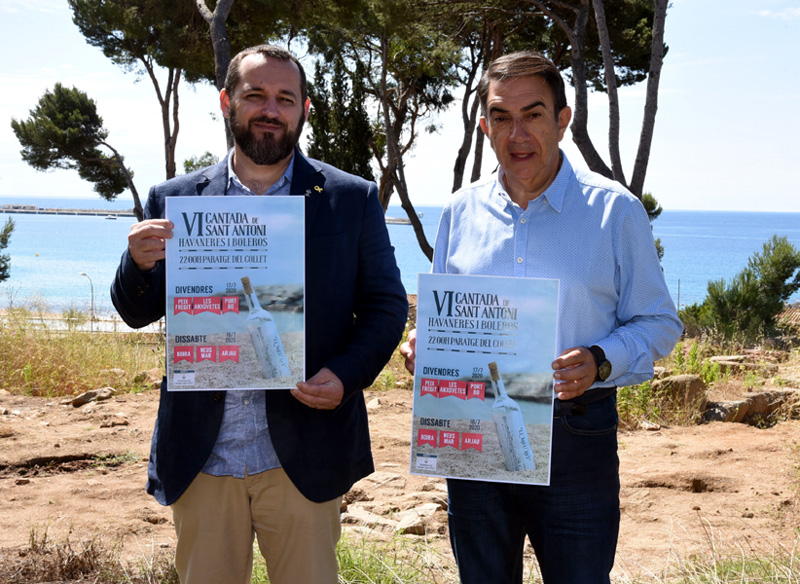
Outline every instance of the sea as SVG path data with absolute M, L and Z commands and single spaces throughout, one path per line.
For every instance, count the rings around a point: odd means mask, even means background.
M 107 202 L 98 198 L 0 197 L 0 226 L 10 217 L 16 224 L 7 249 L 1 252 L 10 255 L 10 277 L 0 284 L 0 309 L 23 305 L 55 313 L 70 309 L 88 312 L 93 308 L 99 317 L 113 314 L 109 290 L 122 253 L 126 246 L 128 233 L 135 220 L 131 217 L 120 217 L 112 221 L 103 214 L 97 216 L 24 214 L 8 213 L 2 210 L 3 204 L 32 205 L 43 208 L 86 209 L 101 209 L 109 212 L 131 209 L 130 201 Z M 774 235 L 784 236 L 800 250 L 800 213 L 667 210 L 653 224 L 654 236 L 660 239 L 665 251 L 662 266 L 668 287 L 675 303 L 681 307 L 704 301 L 709 281 L 732 278 L 745 267 L 753 253 L 762 251 L 764 244 Z M 388 229 L 407 292 L 416 293 L 418 272 L 429 272 L 430 263 L 420 250 L 412 225 L 389 224 Z M 421 206 L 416 208 L 429 243 L 433 244 L 442 207 Z M 390 206 L 386 217 L 405 217 L 405 212 L 399 207 Z M 800 302 L 800 292 L 789 298 L 790 302 Z

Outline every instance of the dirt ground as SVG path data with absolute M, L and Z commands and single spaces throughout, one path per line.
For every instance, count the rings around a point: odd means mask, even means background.
M 626 576 L 661 571 L 666 564 L 715 547 L 769 548 L 796 545 L 800 498 L 800 421 L 792 420 L 763 429 L 735 423 L 712 423 L 696 426 L 620 432 L 622 495 L 622 525 L 615 573 Z M 150 557 L 154 549 L 172 550 L 175 541 L 169 509 L 161 507 L 145 493 L 146 462 L 158 398 L 157 389 L 73 408 L 57 399 L 12 396 L 0 390 L 0 554 L 13 554 L 29 545 L 31 534 L 46 534 L 51 541 L 69 536 L 73 541 L 98 536 L 110 545 L 121 545 L 127 558 Z M 357 484 L 349 498 L 348 528 L 359 524 L 356 511 L 387 516 L 432 501 L 445 501 L 444 480 L 408 474 L 412 392 L 408 389 L 397 388 L 368 394 L 376 473 Z M 425 536 L 446 551 L 446 511 L 440 509 L 425 520 Z M 373 526 L 377 535 L 385 535 L 386 526 Z M 783 378 L 799 378 L 796 370 Z

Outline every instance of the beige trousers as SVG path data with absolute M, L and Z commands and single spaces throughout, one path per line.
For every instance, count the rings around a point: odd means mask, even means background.
M 335 547 L 341 533 L 339 513 L 342 497 L 321 504 L 309 501 L 297 490 L 281 468 L 247 476 L 243 479 L 199 474 L 181 496 L 171 507 L 178 540 L 175 563 L 182 584 L 250 584 L 253 561 L 252 547 L 255 534 L 266 563 L 271 584 L 337 584 L 337 566 Z

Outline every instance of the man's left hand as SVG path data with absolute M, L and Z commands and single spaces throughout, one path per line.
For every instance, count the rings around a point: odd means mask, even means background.
M 335 409 L 342 401 L 344 393 L 344 389 L 343 384 L 336 374 L 326 368 L 322 368 L 318 373 L 304 382 L 298 382 L 296 389 L 291 390 L 292 395 L 302 403 L 314 409 L 329 410 Z
M 597 366 L 591 352 L 586 347 L 576 347 L 565 350 L 552 364 L 552 368 L 555 370 L 554 377 L 556 381 L 555 390 L 559 399 L 564 400 L 572 399 L 580 396 L 591 386 L 597 376 Z

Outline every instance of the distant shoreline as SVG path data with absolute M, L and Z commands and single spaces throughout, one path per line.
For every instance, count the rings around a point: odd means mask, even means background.
M 91 209 L 53 208 L 44 208 L 31 205 L 23 205 L 5 204 L 0 206 L 0 213 L 33 214 L 66 215 L 104 216 L 108 219 L 115 219 L 118 217 L 134 217 L 133 210 L 113 210 Z M 409 218 L 386 217 L 386 224 L 410 224 Z
M 0 213 L 31 214 L 46 214 L 69 215 L 102 216 L 112 219 L 119 217 L 134 217 L 133 210 L 113 210 L 91 209 L 53 208 L 44 208 L 31 205 L 23 205 L 5 204 L 0 206 Z

